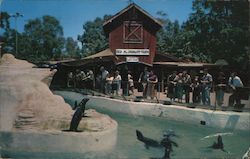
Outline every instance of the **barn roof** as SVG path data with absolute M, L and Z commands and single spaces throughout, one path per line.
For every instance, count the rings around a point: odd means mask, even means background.
M 174 54 L 164 52 L 164 53 L 157 52 L 154 59 L 154 62 L 181 62 L 185 61 L 181 59 L 173 55 Z
M 156 28 L 160 28 L 162 27 L 162 23 L 155 18 L 146 11 L 140 7 L 136 4 L 134 3 L 132 3 L 125 8 L 119 12 L 103 23 L 103 27 L 106 28 L 107 28 L 109 24 L 113 23 L 114 21 L 115 20 L 128 11 L 133 8 L 137 9 L 137 10 L 150 19 L 153 23 L 154 24 L 158 27 Z

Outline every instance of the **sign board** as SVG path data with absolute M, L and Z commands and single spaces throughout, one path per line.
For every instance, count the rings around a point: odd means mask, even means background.
M 149 55 L 150 53 L 149 49 L 116 49 L 116 55 Z
M 126 57 L 126 62 L 139 62 L 139 58 L 137 57 Z

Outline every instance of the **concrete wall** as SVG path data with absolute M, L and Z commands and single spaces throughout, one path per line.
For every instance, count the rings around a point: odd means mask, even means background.
M 42 152 L 55 154 L 64 153 L 77 153 L 96 152 L 100 152 L 108 150 L 115 148 L 117 137 L 117 124 L 111 128 L 105 131 L 97 132 L 86 132 L 82 133 L 76 132 L 72 132 L 50 131 L 37 133 L 27 132 L 0 132 L 0 144 L 3 158 L 7 153 L 7 156 L 12 156 L 13 151 L 15 154 L 27 152 L 34 155 L 37 153 L 42 153 Z
M 250 112 L 243 112 L 219 111 L 208 110 L 195 108 L 195 109 L 183 107 L 184 106 L 169 105 L 165 105 L 153 103 L 135 102 L 125 101 L 114 99 L 104 98 L 106 97 L 89 96 L 90 100 L 87 104 L 88 107 L 105 109 L 109 111 L 134 115 L 147 116 L 155 116 L 164 118 L 172 120 L 180 121 L 192 124 L 200 124 L 200 121 L 205 121 L 207 126 L 212 127 L 219 128 L 234 129 L 241 130 L 245 130 L 250 131 Z M 72 99 L 75 97 L 79 97 L 82 95 L 72 92 L 64 92 L 60 91 L 55 94 L 61 95 L 65 98 Z

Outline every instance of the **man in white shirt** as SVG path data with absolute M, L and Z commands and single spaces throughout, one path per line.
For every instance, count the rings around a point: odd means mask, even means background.
M 112 88 L 114 91 L 116 95 L 118 95 L 121 85 L 121 80 L 122 80 L 120 75 L 119 72 L 120 71 L 115 71 L 115 75 L 114 76 Z
M 109 73 L 107 70 L 105 70 L 104 66 L 102 66 L 100 67 L 101 75 L 101 89 L 102 93 L 107 94 L 107 90 L 106 79 Z
M 239 88 L 242 88 L 243 86 L 243 84 L 240 78 L 240 77 L 237 76 L 236 72 L 231 73 L 231 76 L 229 77 L 228 84 L 233 90 L 233 94 L 229 97 L 229 106 L 233 106 L 234 104 L 234 102 L 236 102 L 236 106 L 237 106 L 241 105 L 241 101 Z

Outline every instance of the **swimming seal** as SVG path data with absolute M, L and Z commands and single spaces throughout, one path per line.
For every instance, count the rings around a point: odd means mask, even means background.
M 70 129 L 65 131 L 69 131 L 78 132 L 78 130 L 77 129 L 80 122 L 84 114 L 85 108 L 86 103 L 90 100 L 88 98 L 84 98 L 79 104 L 77 107 L 75 112 L 72 118 L 70 125 Z
M 217 138 L 217 143 L 215 142 L 213 143 L 212 148 L 215 149 L 223 149 L 224 147 L 222 139 L 223 138 L 219 135 Z
M 138 130 L 136 130 L 137 139 L 145 144 L 146 149 L 149 149 L 149 147 L 154 147 L 159 148 L 163 146 L 157 141 L 143 136 L 143 134 Z
M 211 147 L 210 145 L 210 148 L 217 149 L 219 149 L 227 153 L 231 153 L 227 151 L 224 149 L 224 146 L 221 135 L 218 135 L 217 140 L 217 144 L 215 141 Z
M 164 135 L 164 137 L 161 142 L 161 144 L 164 148 L 165 152 L 163 158 L 164 159 L 170 159 L 170 153 L 173 152 L 173 146 L 178 147 L 178 144 L 172 140 L 171 139 L 170 137 L 172 136 L 176 136 L 172 134 L 168 134 L 170 135 Z
M 160 143 L 164 148 L 165 153 L 164 154 L 163 158 L 161 159 L 170 159 L 170 153 L 173 152 L 173 146 L 178 147 L 178 144 L 171 139 L 171 137 L 178 137 L 178 135 L 176 135 L 174 130 L 170 129 L 166 131 L 165 131 L 163 135 L 163 138 Z

